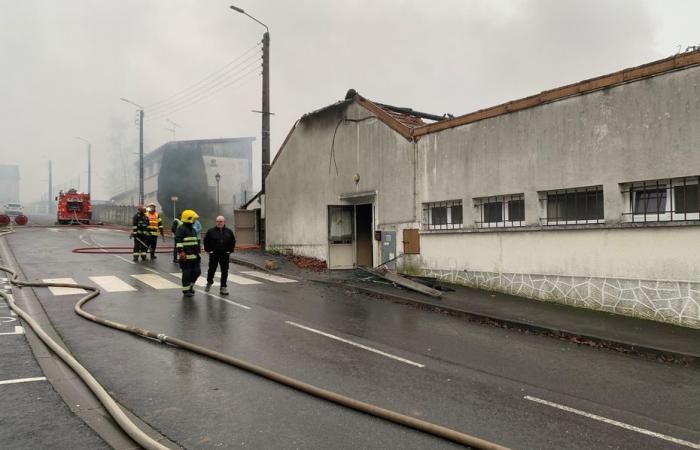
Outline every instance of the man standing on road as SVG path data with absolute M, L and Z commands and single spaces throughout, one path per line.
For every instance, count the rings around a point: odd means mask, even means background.
M 179 226 L 183 223 L 179 218 L 175 217 L 171 225 L 171 231 L 173 234 L 174 237 Z M 176 246 L 174 244 L 173 249 L 173 263 L 178 263 L 178 250 Z
M 132 257 L 135 262 L 139 260 L 140 256 L 142 261 L 146 261 L 147 253 L 148 227 L 148 219 L 145 214 L 146 210 L 143 205 L 138 205 L 137 212 L 133 217 L 132 222 L 132 231 L 130 236 L 134 241 Z
M 151 260 L 157 259 L 155 253 L 159 234 L 163 237 L 164 240 L 162 220 L 160 216 L 156 211 L 156 205 L 152 203 L 147 206 L 147 211 L 146 215 L 149 223 L 148 228 L 148 239 L 147 243 L 150 251 Z
M 221 272 L 221 280 L 220 295 L 228 295 L 227 282 L 230 255 L 234 250 L 236 241 L 233 231 L 229 228 L 225 226 L 225 218 L 219 215 L 216 219 L 216 226 L 207 231 L 204 238 L 204 248 L 209 256 L 206 291 L 209 292 L 214 281 L 214 275 L 218 266 L 220 266 Z
M 185 297 L 192 297 L 194 294 L 194 286 L 197 279 L 201 273 L 200 262 L 201 258 L 200 253 L 200 242 L 193 227 L 193 223 L 198 217 L 197 213 L 192 210 L 186 210 L 182 212 L 181 218 L 182 224 L 178 228 L 175 235 L 175 243 L 178 253 L 178 259 L 182 272 L 182 292 Z

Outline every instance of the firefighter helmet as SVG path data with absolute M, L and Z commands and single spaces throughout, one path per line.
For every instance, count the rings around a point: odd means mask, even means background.
M 181 221 L 185 223 L 194 223 L 195 220 L 199 217 L 197 213 L 195 211 L 191 210 L 186 210 L 182 212 L 181 217 Z

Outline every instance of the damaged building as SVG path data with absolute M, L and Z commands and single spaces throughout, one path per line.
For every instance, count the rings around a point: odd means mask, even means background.
M 700 168 L 700 52 L 691 52 L 554 89 L 458 117 L 436 116 L 371 101 L 351 90 L 341 102 L 304 115 L 293 127 L 276 156 L 266 182 L 266 247 L 326 260 L 331 270 L 385 264 L 404 272 L 437 277 L 465 285 L 549 301 L 700 328 L 700 230 L 698 178 Z

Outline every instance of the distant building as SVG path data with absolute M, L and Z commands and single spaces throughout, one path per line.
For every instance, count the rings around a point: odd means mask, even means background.
M 169 212 L 173 205 L 160 205 L 158 201 L 158 178 L 163 157 L 166 152 L 184 148 L 200 152 L 204 163 L 208 185 L 208 192 L 212 199 L 216 199 L 216 173 L 220 174 L 219 197 L 222 212 L 231 212 L 235 206 L 241 205 L 254 194 L 252 186 L 252 145 L 254 137 L 177 141 L 170 141 L 144 156 L 144 204 L 155 203 L 161 212 L 164 208 Z M 138 201 L 138 189 L 131 189 L 111 197 L 111 203 L 117 205 L 135 205 Z
M 0 206 L 12 202 L 20 202 L 19 193 L 19 165 L 8 165 L 0 164 Z

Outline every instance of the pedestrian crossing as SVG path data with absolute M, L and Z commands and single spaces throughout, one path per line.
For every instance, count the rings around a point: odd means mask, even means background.
M 117 276 L 113 275 L 92 276 L 88 277 L 102 292 L 110 293 L 129 292 L 138 291 L 140 283 L 156 290 L 181 289 L 181 272 L 173 272 L 168 274 L 147 273 Z M 246 286 L 262 285 L 265 281 L 275 283 L 296 283 L 296 280 L 256 271 L 243 271 L 238 273 L 229 272 L 228 281 L 231 284 Z M 55 296 L 78 295 L 83 295 L 87 293 L 84 289 L 65 287 L 49 287 L 50 292 Z M 47 283 L 79 284 L 74 278 L 52 278 L 42 280 Z M 196 280 L 196 287 L 206 287 L 206 271 Z M 216 272 L 215 277 L 214 287 L 220 286 L 220 272 Z M 169 274 L 173 278 L 167 278 Z

